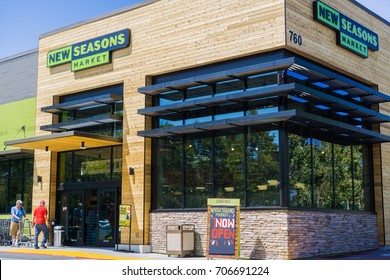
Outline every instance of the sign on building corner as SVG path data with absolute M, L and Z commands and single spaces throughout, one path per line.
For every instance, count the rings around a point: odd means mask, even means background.
M 337 35 L 337 44 L 342 47 L 364 58 L 368 58 L 368 49 L 375 51 L 379 51 L 379 39 L 377 34 L 326 4 L 320 1 L 313 1 L 313 15 L 315 20 L 336 31 Z
M 110 63 L 111 63 L 111 53 L 116 50 L 128 47 L 130 44 L 130 33 L 129 29 L 123 29 L 125 30 L 118 31 L 68 46 L 53 50 L 48 52 L 47 57 L 47 67 L 52 67 L 70 62 L 71 64 L 71 71 L 73 72 Z

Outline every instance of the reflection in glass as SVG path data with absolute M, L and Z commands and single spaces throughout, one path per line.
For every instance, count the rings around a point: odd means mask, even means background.
M 211 97 L 213 93 L 212 91 L 212 87 L 207 85 L 203 85 L 199 86 L 193 87 L 187 89 L 186 98 L 186 100 L 198 99 L 204 97 Z
M 215 110 L 214 120 L 219 120 L 231 118 L 235 118 L 244 116 L 244 111 L 243 104 L 239 103 L 234 103 L 236 104 L 230 104 L 216 107 Z
M 181 101 L 183 100 L 183 96 L 182 92 L 176 90 L 172 90 L 172 91 L 162 93 L 158 96 L 160 96 L 159 101 L 159 105 L 165 105 L 172 104 L 176 102 Z
M 334 159 L 335 163 L 334 167 L 335 173 L 335 205 L 337 209 L 344 209 L 349 210 L 353 209 L 353 200 L 352 177 L 352 173 L 351 150 L 351 146 L 346 146 L 342 145 L 334 144 Z
M 213 160 L 212 151 L 212 138 L 190 138 L 185 143 L 185 155 L 186 159 L 185 166 L 185 174 L 186 184 L 185 195 L 186 193 L 185 202 L 185 208 L 207 208 L 207 198 L 213 197 L 213 172 L 212 158 Z
M 245 205 L 245 177 L 244 159 L 245 155 L 244 150 L 244 134 L 235 134 L 231 135 L 227 135 L 215 137 L 215 180 L 216 198 L 239 198 L 242 205 Z
M 311 148 L 310 139 L 301 136 L 290 134 L 289 137 L 289 178 L 290 200 L 290 206 L 297 207 L 311 207 L 311 171 L 312 173 L 311 164 Z
M 103 102 L 99 104 L 99 102 L 93 102 L 80 108 L 74 109 L 70 111 L 65 111 L 58 114 L 60 123 L 65 123 L 70 121 L 81 120 L 97 116 L 109 117 L 112 115 L 119 116 L 123 116 L 123 100 L 115 100 L 115 102 L 107 104 Z M 115 85 L 82 92 L 78 92 L 74 94 L 64 95 L 60 97 L 60 103 L 75 102 L 87 98 L 97 98 L 98 101 L 102 95 L 109 94 L 113 94 L 117 96 L 123 96 L 123 84 Z M 77 131 L 93 133 L 110 136 L 118 138 L 122 138 L 123 127 L 121 121 L 116 122 L 102 123 L 92 122 L 88 122 L 88 125 L 76 128 Z
M 272 85 L 276 85 L 278 83 L 277 78 L 277 72 L 272 72 L 270 73 L 266 73 L 250 76 L 248 78 L 248 84 L 247 86 L 249 90 L 268 86 Z
M 169 127 L 178 126 L 183 124 L 183 117 L 182 113 L 173 113 L 168 115 L 160 116 L 158 119 L 158 125 L 160 128 Z
M 209 108 L 202 109 L 197 109 L 186 112 L 186 119 L 184 120 L 184 124 L 188 124 L 197 123 L 203 122 L 212 121 L 212 110 L 213 109 Z
M 5 158 L 0 160 L 0 210 L 3 213 L 8 213 L 11 207 L 15 206 L 15 201 L 19 199 L 23 200 L 23 207 L 27 212 L 31 212 L 32 208 L 32 197 L 33 175 L 33 158 L 14 158 L 10 159 L 5 157 Z
M 115 226 L 114 224 L 116 212 L 115 201 L 115 191 L 111 190 L 104 190 L 99 192 L 98 197 L 98 215 L 99 219 L 98 223 L 99 227 L 98 232 L 98 240 L 114 240 L 114 234 Z
M 230 79 L 232 80 L 228 80 L 219 82 L 216 83 L 216 90 L 215 95 L 219 95 L 237 93 L 242 92 L 244 89 L 244 83 L 242 80 L 236 79 Z
M 182 145 L 182 138 L 163 138 L 158 140 L 158 164 L 157 187 L 157 204 L 159 209 L 179 208 L 183 208 L 183 189 L 182 166 L 183 166 L 182 157 L 183 150 Z
M 68 213 L 68 233 L 67 235 L 71 244 L 76 245 L 83 245 L 84 221 L 84 206 L 83 204 L 84 200 L 84 196 L 82 191 L 77 191 L 73 192 L 70 192 L 68 196 L 68 204 L 63 204 L 69 206 Z
M 367 199 L 369 198 L 369 190 L 370 192 L 368 181 L 367 179 L 369 171 L 367 161 L 365 161 L 364 156 L 366 153 L 364 151 L 367 147 L 360 145 L 352 147 L 353 161 L 353 175 L 354 181 L 353 179 L 354 193 L 354 210 L 366 210 L 368 207 Z
M 74 152 L 74 180 L 77 182 L 104 181 L 107 181 L 111 179 L 111 148 L 97 148 L 99 149 L 82 150 Z
M 332 143 L 317 140 L 313 139 L 313 163 L 314 205 L 315 208 L 333 208 L 333 204 L 334 200 L 333 195 L 333 168 Z
M 256 115 L 268 113 L 277 112 L 278 110 L 278 98 L 271 97 L 273 98 L 264 98 L 255 100 L 248 102 L 248 104 L 247 108 L 246 115 Z
M 120 181 L 122 172 L 122 146 L 116 146 L 114 147 L 108 147 L 75 151 L 76 152 L 67 152 L 59 153 L 58 162 L 59 183 L 73 183 L 82 182 L 105 181 Z
M 258 206 L 276 206 L 280 205 L 280 197 L 279 193 L 280 189 L 279 170 L 279 149 L 278 132 L 277 130 L 269 131 L 251 131 L 248 134 L 248 142 L 246 150 L 247 170 L 247 181 L 248 185 L 247 206 L 251 207 Z

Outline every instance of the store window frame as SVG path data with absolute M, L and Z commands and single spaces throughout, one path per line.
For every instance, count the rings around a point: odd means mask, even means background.
M 361 97 L 351 97 L 345 96 L 345 93 L 331 89 L 332 83 L 330 80 L 331 87 L 325 83 L 309 82 L 307 77 L 299 74 L 295 75 L 289 75 L 288 70 L 275 71 L 277 79 L 277 85 L 287 85 L 293 83 L 295 90 L 286 95 L 282 93 L 274 96 L 278 99 L 278 111 L 294 110 L 298 109 L 323 118 L 328 118 L 332 121 L 337 121 L 346 125 L 341 129 L 353 129 L 353 127 L 365 129 L 371 132 L 373 123 L 380 122 L 389 121 L 389 116 L 381 114 L 372 110 L 371 105 L 377 102 L 388 102 L 389 98 L 371 89 L 367 86 L 331 71 L 325 70 L 319 66 L 309 63 L 307 65 L 313 68 L 314 75 L 328 75 L 335 79 L 340 79 L 339 83 L 344 84 L 353 83 L 353 85 L 359 87 L 357 91 L 351 90 L 354 95 L 364 91 L 372 95 Z M 180 88 L 183 93 L 183 98 L 178 102 L 159 107 L 158 97 L 161 92 L 167 92 L 164 88 L 164 84 L 161 84 L 161 89 L 156 85 L 138 91 L 150 95 L 155 106 L 138 111 L 143 114 L 152 116 L 152 130 L 144 132 L 140 132 L 139 135 L 154 138 L 152 142 L 153 161 L 159 155 L 155 148 L 159 138 L 160 139 L 174 134 L 178 137 L 184 139 L 188 133 L 202 134 L 202 130 L 208 130 L 213 125 L 208 123 L 202 128 L 202 124 L 188 125 L 185 124 L 186 110 L 193 105 L 185 99 L 186 89 L 187 85 L 175 86 L 175 83 L 180 84 L 181 80 L 169 82 L 169 90 Z M 314 187 L 311 185 L 311 207 L 294 207 L 290 203 L 290 194 L 288 178 L 289 163 L 288 150 L 289 133 L 294 133 L 295 128 L 291 130 L 287 122 L 279 121 L 278 129 L 279 133 L 280 169 L 280 203 L 279 208 L 284 207 L 301 209 L 322 210 L 313 206 L 313 197 Z M 369 181 L 370 197 L 369 202 L 364 210 L 373 211 L 372 195 L 373 183 L 373 175 L 372 156 L 371 152 L 373 144 L 366 142 L 365 147 L 366 153 L 362 156 L 369 167 L 367 172 L 365 171 L 365 177 Z M 215 119 L 215 113 L 221 102 L 229 106 L 229 104 L 215 94 L 215 84 L 211 83 L 205 83 L 212 86 L 214 93 L 210 96 L 199 94 L 203 98 L 199 98 L 196 104 L 207 107 L 212 109 L 212 120 L 218 122 Z M 167 112 L 175 112 L 178 123 L 172 128 L 165 129 L 158 126 L 159 124 L 158 117 L 164 115 L 164 109 Z M 357 108 L 356 106 L 360 107 L 361 112 L 368 113 L 372 113 L 376 116 L 367 122 L 362 120 L 360 116 L 351 115 L 344 112 L 350 107 Z M 336 140 L 323 133 L 325 141 L 330 141 L 332 147 L 336 142 L 344 143 L 348 143 L 348 139 L 342 132 L 337 135 L 335 133 Z M 239 101 L 240 97 L 235 97 L 238 92 L 236 87 L 233 93 L 223 92 L 227 97 L 244 104 L 242 111 L 246 117 L 246 101 Z M 228 80 L 241 75 L 239 74 L 233 74 L 219 78 L 210 73 L 210 80 L 216 83 L 223 80 Z M 251 76 L 245 73 L 242 77 L 244 86 L 240 93 L 251 98 L 245 79 Z M 332 107 L 328 107 L 335 99 L 340 100 L 339 107 L 339 111 L 327 111 Z M 228 132 L 229 128 L 224 128 L 220 125 L 223 129 L 218 128 L 209 132 L 214 138 L 216 134 Z M 319 129 L 314 134 L 315 126 L 304 130 L 308 133 L 312 134 L 312 137 L 322 137 Z M 185 205 L 185 194 L 182 199 L 183 201 L 183 207 L 175 209 L 170 208 L 165 210 L 190 210 Z M 153 209 L 157 209 L 156 198 L 156 189 L 153 189 Z M 152 172 L 152 186 L 156 186 L 155 169 Z M 183 79 L 183 83 L 188 83 L 188 87 L 193 87 L 195 82 Z M 309 90 L 309 95 L 311 99 L 308 101 L 303 93 L 306 88 Z M 384 136 L 379 136 L 379 141 L 390 141 Z M 297 61 L 301 63 L 304 60 L 292 58 L 292 61 Z M 331 207 L 325 209 L 335 209 L 336 205 L 333 202 Z M 269 123 L 262 126 L 266 127 L 275 124 Z M 350 143 L 351 145 L 355 145 L 359 142 L 357 138 L 356 142 Z M 157 166 L 156 162 L 152 161 L 152 166 Z M 249 209 L 244 201 L 243 207 Z M 301 121 L 300 125 L 304 127 L 305 123 Z M 322 97 L 326 97 L 323 105 Z M 226 120 L 230 117 L 226 116 L 222 121 Z M 239 71 L 232 69 L 231 73 Z M 185 190 L 185 182 L 182 189 Z M 335 196 L 333 187 L 333 198 Z M 178 125 L 182 127 L 174 128 Z M 184 159 L 185 154 L 181 155 Z M 356 209 L 353 205 L 352 210 Z M 297 68 L 299 73 L 301 69 Z M 306 69 L 302 68 L 304 73 Z M 296 104 L 292 107 L 293 102 Z M 366 104 L 363 100 L 367 100 Z M 309 180 L 313 181 L 313 177 Z M 246 180 L 244 184 L 248 184 Z

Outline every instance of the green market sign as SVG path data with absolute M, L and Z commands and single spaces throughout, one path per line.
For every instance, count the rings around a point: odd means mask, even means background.
M 320 1 L 315 1 L 313 4 L 314 19 L 319 22 L 329 27 L 337 32 L 337 44 L 342 47 L 363 57 L 368 59 L 368 49 L 375 51 L 379 51 L 379 42 L 378 35 L 365 27 Z
M 111 61 L 111 51 L 128 47 L 130 43 L 130 33 L 128 29 L 123 30 L 105 35 L 89 40 L 78 43 L 65 47 L 50 51 L 47 55 L 47 66 L 51 67 L 71 62 L 71 71 L 73 72 L 110 63 Z

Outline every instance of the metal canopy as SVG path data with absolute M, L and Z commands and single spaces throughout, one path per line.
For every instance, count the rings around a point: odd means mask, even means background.
M 196 108 L 212 107 L 213 106 L 231 103 L 233 101 L 238 102 L 242 102 L 258 98 L 263 98 L 272 96 L 276 96 L 284 94 L 294 89 L 296 84 L 291 83 L 290 84 L 276 85 L 271 86 L 243 92 L 239 94 L 235 93 L 226 95 L 210 97 L 206 97 L 194 100 L 192 100 L 166 105 L 150 107 L 138 110 L 138 114 L 150 116 L 155 116 L 173 112 L 180 112 L 190 110 Z
M 191 124 L 189 125 L 174 126 L 137 132 L 139 136 L 154 138 L 178 135 L 215 130 L 227 129 L 232 127 L 247 126 L 284 122 L 309 128 L 337 137 L 346 138 L 350 137 L 356 142 L 368 142 L 373 143 L 390 142 L 390 136 L 383 135 L 372 131 L 325 118 L 312 114 L 296 110 L 288 110 L 286 111 L 282 111 L 257 115 L 253 115 L 222 120 Z
M 55 113 L 60 113 L 64 111 L 71 111 L 78 110 L 89 107 L 99 105 L 105 104 L 105 105 L 114 103 L 115 102 L 123 100 L 121 99 L 123 98 L 119 95 L 111 94 L 105 94 L 97 96 L 91 97 L 90 97 L 78 100 L 71 101 L 57 104 L 50 106 L 40 108 L 42 112 Z
M 328 89 L 328 93 L 341 98 L 347 100 L 363 105 L 381 103 L 390 101 L 390 97 L 383 93 L 379 92 L 368 86 L 339 74 L 297 57 L 291 57 L 282 59 L 229 70 L 216 72 L 203 75 L 199 75 L 191 77 L 144 87 L 138 89 L 139 92 L 148 95 L 154 95 L 175 90 L 182 90 L 191 87 L 207 84 L 211 85 L 217 82 L 232 79 L 233 77 L 242 79 L 249 76 L 272 71 L 283 70 L 288 70 L 296 75 L 300 75 L 305 83 L 317 84 L 321 87 Z M 341 90 L 345 95 L 339 95 Z
M 338 139 L 353 142 L 378 143 L 390 141 L 390 137 L 364 128 L 362 126 L 386 122 L 390 122 L 390 116 L 371 110 L 371 105 L 390 101 L 390 96 L 375 90 L 364 84 L 298 57 L 291 57 L 239 68 L 200 75 L 140 88 L 139 92 L 151 96 L 174 91 L 182 92 L 191 87 L 202 85 L 214 85 L 218 82 L 239 79 L 243 80 L 253 75 L 276 71 L 283 72 L 284 82 L 292 80 L 296 83 L 287 83 L 252 89 L 251 88 L 230 94 L 205 97 L 193 100 L 176 100 L 174 104 L 150 107 L 138 110 L 139 114 L 153 117 L 183 112 L 199 108 L 208 108 L 275 96 L 287 96 L 292 99 L 290 104 L 297 102 L 305 103 L 304 109 L 298 110 L 281 111 L 272 113 L 191 124 L 154 129 L 138 132 L 138 136 L 153 137 L 161 137 L 224 129 L 234 127 L 285 122 L 295 130 L 293 126 L 310 128 L 313 132 L 322 135 L 326 134 Z M 278 82 L 283 82 L 280 78 Z
M 300 84 L 295 84 L 295 89 L 288 94 L 295 96 L 300 98 L 300 99 L 309 101 L 309 105 L 313 108 L 319 108 L 316 110 L 321 111 L 321 110 L 330 112 L 334 114 L 343 113 L 344 117 L 349 118 L 349 123 L 362 124 L 370 124 L 379 123 L 390 122 L 390 116 L 369 109 L 365 107 L 359 105 L 334 96 L 326 94 L 320 91 L 304 86 Z
M 342 112 L 349 116 L 349 122 L 357 125 L 390 122 L 390 116 L 371 110 L 367 108 L 335 96 L 324 93 L 318 90 L 313 89 L 297 83 L 290 83 L 288 84 L 276 85 L 243 92 L 238 94 L 237 93 L 220 96 L 208 97 L 166 105 L 150 107 L 138 110 L 139 114 L 150 116 L 156 116 L 192 110 L 196 108 L 202 108 L 222 105 L 231 103 L 231 101 L 240 102 L 244 102 L 252 99 L 269 97 L 273 96 L 288 95 L 299 97 L 300 99 L 308 101 L 310 106 L 316 110 L 321 111 L 320 107 L 335 114 Z
M 327 93 L 332 94 L 347 100 L 349 99 L 364 105 L 381 103 L 390 101 L 390 96 L 375 90 L 363 84 L 319 66 L 300 58 L 294 57 L 294 63 L 290 65 L 288 69 L 296 74 L 300 75 L 307 78 L 307 82 L 314 84 L 318 83 L 318 86 L 328 90 Z M 337 91 L 343 91 L 346 95 L 338 95 Z
M 235 118 L 213 121 L 177 126 L 173 126 L 164 128 L 154 129 L 143 131 L 138 132 L 138 136 L 151 137 L 159 137 L 168 136 L 206 131 L 226 129 L 239 126 L 255 125 L 265 123 L 269 123 L 282 121 L 286 120 L 291 117 L 295 114 L 295 110 L 291 110 L 287 111 L 268 113 L 260 115 L 255 115 Z
M 40 129 L 46 131 L 56 132 L 60 132 L 66 130 L 70 130 L 79 128 L 105 124 L 110 123 L 118 122 L 122 122 L 124 117 L 120 116 L 111 114 L 101 114 L 103 115 L 99 115 L 88 118 L 85 118 L 77 120 L 60 123 L 56 123 L 54 124 L 41 126 Z
M 291 65 L 294 61 L 292 57 L 274 61 L 256 64 L 248 67 L 242 67 L 233 69 L 226 71 L 221 71 L 203 75 L 199 75 L 188 78 L 152 85 L 137 89 L 141 93 L 149 95 L 154 95 L 174 90 L 178 90 L 186 88 L 191 87 L 207 84 L 213 84 L 217 82 L 227 80 L 233 77 L 245 77 L 251 75 L 284 69 Z
M 11 146 L 26 149 L 46 150 L 48 151 L 59 152 L 75 150 L 94 148 L 118 145 L 122 144 L 122 140 L 112 137 L 106 136 L 89 133 L 74 131 L 68 131 L 70 132 L 65 132 L 47 135 L 21 139 L 8 141 L 4 143 L 7 146 Z

